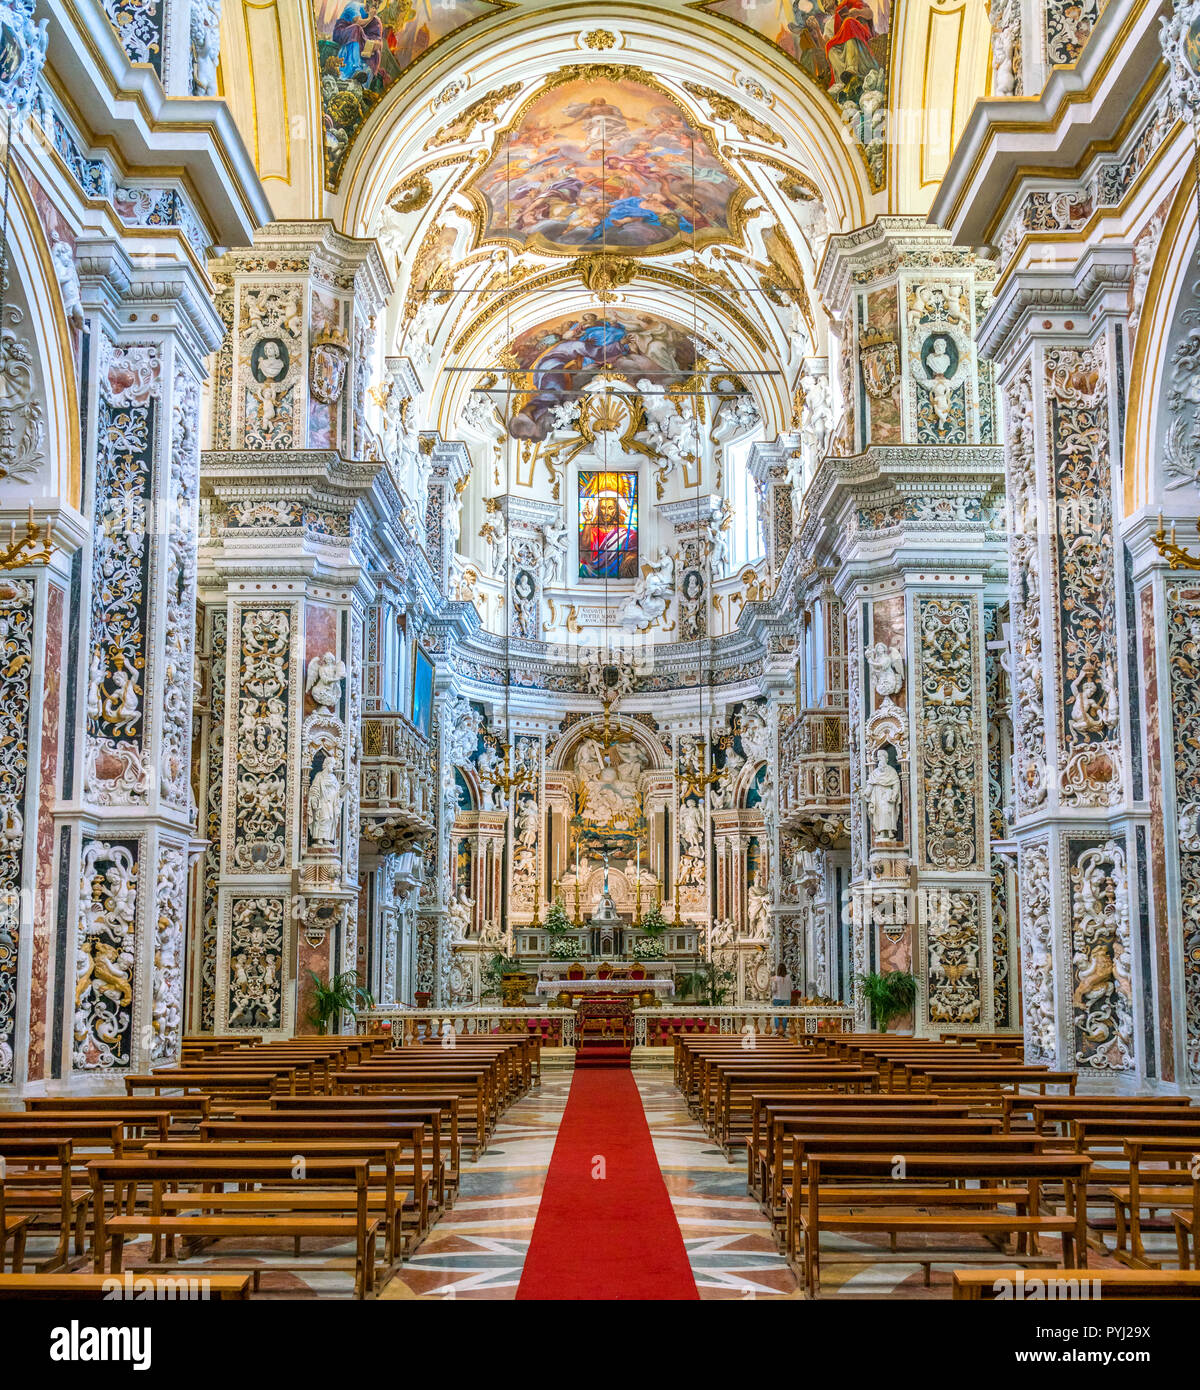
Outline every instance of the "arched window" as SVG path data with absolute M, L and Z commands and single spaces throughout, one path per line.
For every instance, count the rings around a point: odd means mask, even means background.
M 730 481 L 730 496 L 734 510 L 729 563 L 733 572 L 755 565 L 763 558 L 765 552 L 762 540 L 757 487 L 749 468 L 749 458 L 753 440 L 749 439 L 727 446 L 726 457 Z

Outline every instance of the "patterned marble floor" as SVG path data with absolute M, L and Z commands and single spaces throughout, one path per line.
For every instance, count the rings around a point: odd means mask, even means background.
M 390 1282 L 380 1297 L 514 1298 L 534 1225 L 545 1176 L 570 1087 L 570 1074 L 547 1073 L 540 1090 L 512 1107 L 498 1127 L 491 1149 L 477 1164 L 463 1163 L 462 1191 L 453 1209 L 438 1222 L 417 1254 Z M 666 1070 L 635 1074 L 656 1151 L 702 1299 L 731 1299 L 795 1295 L 796 1282 L 783 1259 L 776 1253 L 767 1224 L 745 1192 L 744 1169 L 729 1163 L 689 1115 Z

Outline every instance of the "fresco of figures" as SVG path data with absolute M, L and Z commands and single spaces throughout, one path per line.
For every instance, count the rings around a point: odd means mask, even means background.
M 884 173 L 884 126 L 887 96 L 891 0 L 712 0 L 704 8 L 735 21 L 761 35 L 791 57 L 826 92 L 862 147 L 875 188 L 882 185 Z
M 383 95 L 410 65 L 437 42 L 465 24 L 497 11 L 498 5 L 483 0 L 313 0 L 322 96 L 325 175 L 328 187 L 335 189 L 352 142 Z
M 520 334 L 508 349 L 517 368 L 527 374 L 523 384 L 529 393 L 519 400 L 507 426 L 514 437 L 541 440 L 564 420 L 558 409 L 566 405 L 570 414 L 572 400 L 598 372 L 620 373 L 634 383 L 649 378 L 659 390 L 679 383 L 692 373 L 697 360 L 696 345 L 683 329 L 651 315 L 627 311 L 614 312 L 597 309 L 547 322 Z
M 536 99 L 500 138 L 489 165 L 473 180 L 472 191 L 481 207 L 485 237 L 508 239 L 527 249 L 576 253 L 618 248 L 626 253 L 654 254 L 736 238 L 737 211 L 745 192 L 716 154 L 707 137 L 666 94 L 633 80 L 595 81 L 580 78 L 555 86 Z

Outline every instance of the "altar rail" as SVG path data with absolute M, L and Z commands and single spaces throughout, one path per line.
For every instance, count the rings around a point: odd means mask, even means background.
M 822 1032 L 837 1033 L 854 1031 L 854 1009 L 843 1006 L 736 1006 L 704 1007 L 677 1004 L 634 1009 L 634 1046 L 667 1045 L 675 1032 L 717 1032 L 723 1034 L 753 1033 L 767 1035 L 775 1033 L 775 1019 L 784 1019 L 784 1029 L 789 1036 Z
M 675 1032 L 755 1033 L 770 1036 L 774 1031 L 774 1020 L 782 1018 L 788 1035 L 852 1032 L 854 1025 L 854 1009 L 843 1006 L 729 1006 L 711 1007 L 679 1004 L 633 1009 L 635 1046 L 666 1046 Z M 357 1011 L 357 1022 L 373 1033 L 389 1025 L 394 1047 L 402 1046 L 406 1040 L 447 1036 L 447 1024 L 456 1037 L 508 1032 L 536 1032 L 546 1046 L 576 1046 L 576 1014 L 574 1009 L 522 1007 L 439 1009 L 379 1008 Z
M 574 1047 L 576 1014 L 571 1008 L 508 1007 L 452 1009 L 413 1009 L 397 1007 L 358 1010 L 356 1020 L 370 1032 L 382 1031 L 384 1022 L 389 1023 L 394 1047 L 402 1046 L 407 1039 L 448 1036 L 447 1026 L 457 1037 L 508 1032 L 537 1032 L 545 1045 Z

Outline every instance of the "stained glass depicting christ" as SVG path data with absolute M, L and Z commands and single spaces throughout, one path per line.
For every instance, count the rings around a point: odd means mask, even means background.
M 638 474 L 623 472 L 579 472 L 579 578 L 634 579 L 638 578 Z

